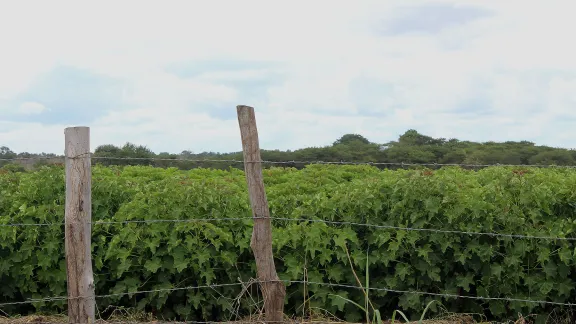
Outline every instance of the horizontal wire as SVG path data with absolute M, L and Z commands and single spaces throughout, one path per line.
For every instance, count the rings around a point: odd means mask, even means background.
M 302 280 L 270 280 L 266 281 L 256 280 L 247 284 L 282 282 L 288 284 L 301 284 L 325 286 L 331 287 L 353 289 L 367 289 L 373 291 L 378 291 L 405 294 L 425 295 L 438 297 L 471 299 L 475 300 L 517 302 L 563 306 L 576 306 L 576 303 L 570 303 L 556 302 L 544 300 L 536 300 L 521 298 L 472 296 L 443 293 L 436 293 L 411 290 L 402 290 L 386 288 L 367 287 L 361 287 L 347 284 L 343 284 L 319 282 L 314 282 Z M 196 286 L 192 286 L 177 288 L 158 289 L 152 290 L 121 293 L 102 295 L 97 295 L 92 298 L 96 299 L 149 293 L 164 292 L 170 292 L 182 290 L 188 290 L 208 288 L 213 288 L 244 285 L 244 283 L 230 283 L 228 284 L 219 284 Z M 4 303 L 0 303 L 0 307 L 13 305 L 30 304 L 44 302 L 70 300 L 75 299 L 90 298 L 88 297 L 52 297 L 40 299 L 30 299 L 25 301 Z
M 184 223 L 188 223 L 212 221 L 236 221 L 253 220 L 253 217 L 245 217 L 241 218 L 208 218 L 188 219 L 166 220 L 157 219 L 149 220 L 137 220 L 115 221 L 100 221 L 94 222 L 91 224 L 98 225 L 121 224 L 140 223 L 161 223 L 165 222 Z
M 139 220 L 112 221 L 104 221 L 86 222 L 83 224 L 98 225 L 126 224 L 135 223 L 192 223 L 196 222 L 217 221 L 233 221 L 252 220 L 255 218 L 249 217 L 245 217 L 243 218 L 208 218 L 186 219 L 161 219 Z M 0 224 L 0 227 L 39 226 L 61 226 L 67 224 L 64 222 L 59 222 L 57 223 L 45 223 L 41 224 L 27 223 L 18 223 Z
M 432 166 L 436 167 L 447 166 L 474 167 L 492 167 L 496 166 L 503 167 L 526 167 L 549 168 L 566 168 L 571 169 L 576 168 L 576 165 L 556 165 L 534 164 L 502 164 L 498 163 L 492 164 L 449 163 L 424 163 L 402 162 L 362 162 L 340 161 L 322 161 L 318 160 L 306 161 L 301 160 L 281 161 L 262 160 L 258 161 L 247 161 L 232 159 L 192 159 L 170 158 L 142 157 L 115 157 L 93 156 L 85 156 L 94 160 L 118 160 L 153 161 L 186 162 L 191 162 L 200 163 L 204 162 L 219 163 L 252 163 L 275 164 L 317 164 L 340 165 L 354 165 L 395 166 Z M 65 157 L 31 157 L 29 158 L 0 158 L 0 161 L 35 160 L 58 159 L 65 159 Z M 69 158 L 73 159 L 80 158 L 80 156 Z
M 66 158 L 62 156 L 54 157 L 43 157 L 37 156 L 39 157 L 25 157 L 7 158 L 0 158 L 0 161 L 15 161 L 34 160 L 40 160 L 55 159 L 53 160 L 60 159 L 64 159 Z
M 305 281 L 295 281 L 293 280 L 288 283 L 303 283 L 310 284 L 343 288 L 362 289 L 366 289 L 376 291 L 380 291 L 396 293 L 426 295 L 440 297 L 473 299 L 478 300 L 495 301 L 522 302 L 542 304 L 547 304 L 565 306 L 576 306 L 576 303 L 570 303 L 554 302 L 542 300 L 534 300 L 517 298 L 497 297 L 470 296 L 442 293 L 435 293 L 418 291 L 408 290 L 401 290 L 385 288 L 364 287 L 362 288 L 357 286 L 341 284 L 329 283 L 325 283 Z
M 105 225 L 139 223 L 191 223 L 213 221 L 242 221 L 258 219 L 268 219 L 278 221 L 309 222 L 322 223 L 334 225 L 345 225 L 366 227 L 370 228 L 387 229 L 409 231 L 426 232 L 448 234 L 454 234 L 484 236 L 499 237 L 522 239 L 538 239 L 547 240 L 570 241 L 576 241 L 576 238 L 572 237 L 537 236 L 533 235 L 511 234 L 488 232 L 478 232 L 468 231 L 448 230 L 428 228 L 419 228 L 361 223 L 345 221 L 331 221 L 318 219 L 304 218 L 265 217 L 247 217 L 239 218 L 230 217 L 228 218 L 209 218 L 187 219 L 162 219 L 140 220 L 106 221 L 86 222 L 86 224 L 97 225 Z M 20 223 L 0 224 L 0 227 L 51 226 L 60 226 L 65 225 L 65 221 L 58 223 L 48 223 L 40 224 Z
M 0 227 L 18 227 L 35 226 L 39 227 L 44 226 L 61 226 L 65 224 L 64 222 L 59 222 L 61 223 L 14 223 L 0 224 Z
M 230 283 L 226 284 L 215 284 L 211 285 L 191 286 L 176 288 L 170 288 L 150 290 L 143 291 L 129 292 L 111 294 L 101 295 L 95 295 L 93 298 L 99 299 L 113 297 L 118 297 L 130 295 L 151 293 L 164 292 L 171 292 L 175 291 L 188 290 L 210 288 L 217 288 L 222 287 L 237 286 L 242 285 L 242 283 Z M 28 304 L 56 301 L 72 300 L 77 299 L 90 298 L 88 297 L 76 297 L 59 296 L 55 297 L 50 297 L 38 299 L 29 299 L 25 301 L 2 303 L 0 303 L 0 307 L 6 306 Z
M 576 238 L 566 237 L 538 236 L 515 234 L 507 234 L 488 232 L 477 232 L 467 231 L 447 230 L 435 229 L 417 228 L 386 225 L 382 225 L 362 223 L 342 221 L 330 221 L 318 219 L 288 218 L 272 217 L 270 219 L 277 220 L 292 221 L 313 222 L 337 225 L 347 225 L 367 227 L 371 228 L 390 229 L 410 231 L 417 231 L 438 233 L 451 234 L 455 234 L 474 235 L 483 236 L 502 237 L 524 239 L 538 239 L 557 240 L 576 241 Z

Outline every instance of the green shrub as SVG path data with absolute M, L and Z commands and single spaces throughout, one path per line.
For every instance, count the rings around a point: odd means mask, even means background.
M 362 304 L 365 297 L 361 290 L 312 284 L 316 282 L 355 285 L 354 268 L 361 274 L 370 273 L 370 287 L 462 295 L 500 297 L 567 302 L 575 299 L 574 242 L 565 240 L 529 239 L 379 228 L 345 224 L 275 220 L 273 238 L 277 269 L 282 280 L 303 280 L 306 269 L 308 307 L 324 309 L 350 321 L 361 320 L 366 314 L 345 299 Z M 255 277 L 255 265 L 250 247 L 252 223 L 244 172 L 201 169 L 186 171 L 137 166 L 119 167 L 94 166 L 93 171 L 93 221 L 102 223 L 93 225 L 93 262 L 97 295 L 104 295 L 242 281 Z M 309 218 L 329 221 L 472 232 L 492 232 L 539 236 L 572 237 L 575 229 L 576 171 L 555 168 L 520 170 L 500 167 L 471 171 L 454 168 L 435 170 L 381 170 L 367 166 L 313 166 L 301 170 L 275 168 L 263 170 L 272 217 L 293 219 Z M 63 167 L 53 166 L 26 173 L 0 172 L 0 223 L 56 223 L 51 226 L 0 226 L 0 303 L 27 299 L 66 295 L 66 274 L 63 231 L 65 186 Z M 236 307 L 234 298 L 242 292 L 242 286 L 222 287 L 112 296 L 96 300 L 100 310 L 110 305 L 134 307 L 169 318 L 189 320 L 226 320 Z M 370 291 L 370 300 L 383 316 L 398 309 L 417 317 L 432 300 L 439 300 L 449 311 L 484 313 L 498 319 L 512 318 L 519 314 L 548 314 L 555 306 L 523 302 L 484 301 L 471 299 L 442 298 L 420 294 Z M 58 301 L 2 307 L 7 313 L 52 312 L 65 310 L 66 302 Z M 294 283 L 287 286 L 286 312 L 301 312 L 305 285 Z M 134 220 L 152 220 L 156 219 L 199 220 L 195 222 L 128 223 Z M 246 218 L 242 220 L 205 221 L 204 218 Z M 242 308 L 248 311 L 250 300 L 243 299 Z M 349 264 L 345 248 L 349 249 L 353 266 Z

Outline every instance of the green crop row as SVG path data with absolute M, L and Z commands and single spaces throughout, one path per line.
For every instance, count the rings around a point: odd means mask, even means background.
M 110 167 L 94 166 L 93 171 L 93 221 L 107 222 L 93 225 L 92 253 L 97 295 L 115 295 L 96 299 L 99 310 L 111 305 L 138 308 L 166 318 L 190 320 L 224 320 L 238 308 L 247 312 L 254 299 L 259 299 L 257 286 L 249 290 L 250 296 L 234 299 L 243 292 L 241 285 L 123 295 L 132 292 L 247 281 L 255 277 L 255 265 L 250 247 L 252 224 L 244 172 L 201 169 L 185 171 L 147 167 Z M 436 170 L 381 170 L 367 166 L 324 166 L 312 165 L 301 170 L 277 168 L 263 170 L 272 218 L 309 219 L 402 227 L 560 237 L 573 237 L 576 226 L 576 171 L 552 168 L 520 170 L 498 167 L 474 171 L 451 168 Z M 534 239 L 391 229 L 347 224 L 332 224 L 275 219 L 273 231 L 275 260 L 280 279 L 350 285 L 357 285 L 345 249 L 350 251 L 352 266 L 362 281 L 368 263 L 371 287 L 447 294 L 545 300 L 562 303 L 576 301 L 575 244 L 569 240 Z M 60 167 L 44 167 L 35 172 L 21 173 L 0 170 L 0 224 L 21 223 L 56 223 L 50 226 L 0 226 L 0 303 L 66 295 L 66 274 L 63 230 L 65 194 L 64 170 Z M 481 313 L 500 319 L 514 317 L 518 314 L 547 314 L 557 306 L 524 302 L 485 301 L 465 298 L 443 298 L 422 294 L 379 291 L 370 292 L 372 303 L 385 315 L 399 308 L 409 313 L 418 313 L 433 299 L 440 300 L 450 311 Z M 287 286 L 286 313 L 301 314 L 305 291 L 310 299 L 306 306 L 325 310 L 351 321 L 361 320 L 363 313 L 336 295 L 363 303 L 363 293 L 358 289 L 294 283 Z M 8 314 L 63 311 L 66 305 L 63 301 L 37 303 L 0 307 Z M 121 223 L 127 220 L 198 220 L 191 222 Z M 226 220 L 222 218 L 246 218 L 241 220 Z

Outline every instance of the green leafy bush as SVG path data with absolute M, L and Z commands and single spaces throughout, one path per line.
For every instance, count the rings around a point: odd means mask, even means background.
M 256 276 L 250 245 L 252 222 L 244 174 L 239 170 L 219 170 L 197 169 L 186 171 L 137 166 L 117 167 L 94 166 L 93 171 L 93 221 L 102 223 L 93 225 L 93 262 L 97 295 L 114 295 L 96 300 L 100 310 L 112 305 L 138 308 L 168 318 L 195 320 L 224 320 L 237 307 L 234 298 L 242 292 L 241 285 L 124 295 L 132 292 L 246 281 Z M 275 220 L 273 237 L 277 269 L 281 279 L 302 281 L 306 272 L 307 285 L 295 283 L 288 285 L 286 312 L 301 312 L 305 287 L 310 299 L 306 306 L 324 309 L 352 321 L 361 320 L 366 314 L 345 299 L 363 303 L 365 297 L 361 290 L 318 285 L 313 282 L 355 285 L 356 281 L 351 268 L 370 275 L 370 287 L 462 295 L 500 297 L 567 302 L 576 298 L 574 241 L 518 238 L 390 229 L 344 224 Z M 263 170 L 272 217 L 293 219 L 304 218 L 403 227 L 561 237 L 572 237 L 576 226 L 576 171 L 555 168 L 519 170 L 499 167 L 474 171 L 451 168 L 436 170 L 381 170 L 367 166 L 325 166 L 311 165 L 301 170 L 274 168 Z M 65 184 L 63 167 L 42 167 L 37 171 L 25 173 L 0 172 L 0 224 L 19 223 L 55 223 L 50 226 L 0 226 L 0 303 L 35 298 L 66 295 L 66 274 L 63 233 Z M 555 306 L 532 303 L 443 298 L 419 294 L 370 291 L 370 300 L 383 316 L 399 308 L 417 317 L 431 300 L 438 300 L 451 311 L 484 313 L 502 319 L 522 314 L 550 312 Z M 58 301 L 2 307 L 7 313 L 52 312 L 65 310 L 66 302 Z M 135 220 L 163 220 L 199 220 L 195 222 L 129 223 Z M 251 301 L 243 298 L 241 308 L 248 311 Z M 349 263 L 345 248 L 349 249 L 353 268 Z M 223 218 L 246 218 L 242 220 L 227 220 Z M 207 221 L 203 218 L 223 219 Z

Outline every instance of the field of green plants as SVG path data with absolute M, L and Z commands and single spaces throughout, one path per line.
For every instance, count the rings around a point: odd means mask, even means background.
M 214 284 L 246 282 L 255 277 L 255 265 L 249 244 L 252 225 L 246 182 L 242 171 L 198 169 L 188 171 L 137 166 L 121 167 L 94 166 L 93 171 L 93 221 L 102 223 L 92 225 L 93 262 L 97 295 Z M 301 170 L 277 168 L 263 170 L 272 218 L 308 219 L 454 231 L 481 232 L 560 237 L 574 237 L 576 226 L 576 171 L 557 168 L 538 169 L 488 168 L 477 171 L 449 168 L 437 170 L 381 170 L 368 166 L 327 166 L 311 165 Z M 505 297 L 565 303 L 576 300 L 575 243 L 569 240 L 533 239 L 406 230 L 274 219 L 274 250 L 279 277 L 284 280 L 319 282 L 357 286 L 357 282 L 348 261 L 347 248 L 360 281 L 364 282 L 367 263 L 370 276 L 370 287 L 472 296 Z M 13 224 L 56 223 L 49 226 L 0 226 L 0 303 L 66 295 L 63 222 L 65 189 L 64 170 L 60 165 L 29 172 L 0 171 L 0 225 Z M 239 307 L 235 299 L 242 291 L 242 285 L 97 298 L 100 311 L 111 305 L 138 308 L 166 318 L 193 320 L 223 320 L 238 307 L 249 312 L 250 297 L 241 298 Z M 439 300 L 449 311 L 484 314 L 493 318 L 517 318 L 518 314 L 547 314 L 559 306 L 533 303 L 436 297 L 422 294 L 370 291 L 370 300 L 385 318 L 398 308 L 417 317 L 431 300 Z M 349 321 L 359 321 L 364 315 L 360 309 L 338 296 L 363 304 L 362 290 L 313 284 L 292 283 L 287 286 L 286 314 L 302 314 L 305 294 L 307 308 L 324 310 Z M 1 310 L 7 314 L 52 313 L 65 311 L 66 301 L 1 306 Z M 191 220 L 198 222 L 113 223 L 138 220 Z M 254 299 L 258 290 L 255 286 L 251 293 Z M 224 218 L 247 218 L 243 220 L 228 220 Z

